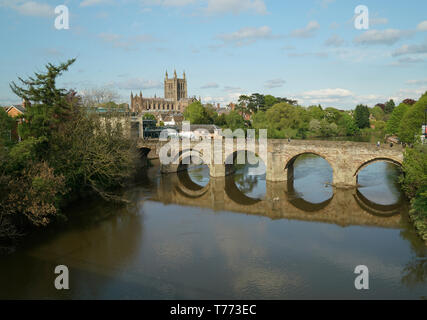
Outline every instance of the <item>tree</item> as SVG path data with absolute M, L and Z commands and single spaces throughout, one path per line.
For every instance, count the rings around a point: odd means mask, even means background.
M 369 117 L 370 114 L 369 111 L 368 107 L 365 105 L 360 104 L 355 108 L 354 118 L 357 125 L 360 129 L 366 128 L 370 126 Z
M 253 122 L 254 129 L 268 129 L 268 137 L 273 138 L 304 138 L 309 130 L 309 116 L 306 110 L 299 106 L 294 106 L 284 102 L 275 105 L 265 112 L 259 112 L 254 115 Z
M 319 106 L 311 106 L 307 109 L 310 116 L 312 118 L 319 120 L 323 119 L 325 117 L 325 113 L 322 108 L 321 105 L 317 105 Z
M 371 109 L 371 114 L 375 119 L 375 120 L 379 121 L 383 121 L 385 116 L 385 113 L 381 107 L 377 106 L 375 106 L 375 107 Z
M 427 91 L 421 97 L 414 105 L 410 107 L 408 111 L 404 114 L 400 123 L 398 132 L 398 136 L 401 141 L 407 143 L 414 143 L 421 133 L 421 128 L 424 122 L 425 112 L 427 105 Z
M 55 87 L 56 78 L 74 62 L 74 58 L 58 66 L 48 64 L 46 73 L 38 73 L 26 80 L 19 78 L 24 87 L 11 83 L 12 90 L 27 102 L 27 110 L 24 123 L 19 127 L 26 133 L 22 142 L 12 146 L 4 158 L 5 149 L 0 147 L 0 191 L 8 196 L 0 195 L 0 237 L 4 230 L 1 225 L 5 214 L 15 216 L 21 225 L 25 222 L 38 226 L 46 225 L 51 219 L 57 215 L 66 198 L 76 197 L 81 192 L 94 192 L 107 199 L 120 199 L 113 193 L 133 172 L 137 157 L 137 153 L 133 143 L 130 139 L 130 120 L 124 112 L 110 112 L 102 115 L 88 111 L 81 104 L 81 99 L 75 92 Z
M 0 146 L 10 145 L 12 142 L 10 137 L 12 128 L 15 124 L 15 120 L 12 118 L 5 112 L 3 107 L 0 107 Z
M 385 113 L 388 114 L 392 113 L 393 109 L 394 111 L 395 105 L 395 104 L 393 100 L 391 99 L 387 102 L 386 102 L 384 110 Z
M 344 112 L 341 118 L 337 123 L 339 128 L 338 129 L 341 135 L 352 136 L 358 134 L 359 134 L 360 130 L 355 121 L 349 114 L 345 113 Z
M 386 124 L 386 133 L 394 135 L 398 134 L 400 124 L 403 117 L 405 113 L 409 110 L 410 106 L 406 104 L 402 103 L 400 105 L 395 108 L 390 116 L 390 117 Z
M 61 124 L 71 116 L 72 111 L 72 107 L 68 98 L 71 91 L 56 88 L 56 79 L 74 63 L 76 59 L 72 59 L 55 67 L 50 63 L 46 65 L 47 72 L 43 73 L 35 73 L 35 77 L 30 77 L 26 80 L 18 78 L 23 85 L 21 88 L 14 81 L 10 85 L 12 91 L 18 96 L 27 102 L 27 110 L 25 116 L 25 120 L 19 127 L 20 136 L 24 139 L 30 137 L 44 137 L 49 138 L 53 131 L 57 130 Z
M 231 111 L 230 113 L 225 116 L 226 124 L 227 128 L 234 130 L 239 129 L 237 128 L 245 129 L 246 125 L 242 115 L 235 111 Z
M 191 124 L 212 124 L 213 122 L 209 115 L 207 111 L 199 101 L 196 101 L 191 104 L 186 108 L 184 112 L 184 119 L 190 121 Z
M 83 106 L 88 108 L 99 107 L 104 104 L 106 106 L 109 102 L 111 106 L 118 106 L 115 103 L 119 97 L 118 93 L 114 90 L 110 88 L 106 87 L 99 88 L 92 88 L 83 90 L 81 95 L 82 97 L 82 102 Z M 115 104 L 111 104 L 113 102 Z
M 153 114 L 149 113 L 145 113 L 142 118 L 144 120 L 152 120 L 156 121 L 156 118 Z
M 264 101 L 265 107 L 266 109 L 270 108 L 278 102 L 277 98 L 273 97 L 275 96 L 269 95 L 265 95 L 264 97 Z
M 215 120 L 214 124 L 221 127 L 226 125 L 226 115 L 223 113 L 221 113 Z

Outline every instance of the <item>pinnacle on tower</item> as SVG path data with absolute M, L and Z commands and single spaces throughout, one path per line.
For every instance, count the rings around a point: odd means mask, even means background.
M 174 78 L 177 78 L 176 70 L 174 70 Z
M 168 74 L 167 69 L 165 75 L 166 79 L 168 79 Z
M 186 77 L 185 70 L 183 73 L 183 77 L 185 80 Z

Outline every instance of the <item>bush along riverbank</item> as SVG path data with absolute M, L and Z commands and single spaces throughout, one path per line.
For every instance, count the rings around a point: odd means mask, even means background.
M 59 89 L 55 86 L 57 78 L 71 66 L 75 60 L 73 59 L 57 66 L 50 64 L 46 65 L 46 72 L 37 74 L 25 80 L 20 78 L 21 87 L 12 82 L 11 88 L 16 95 L 23 99 L 26 111 L 25 116 L 18 120 L 18 130 L 21 142 L 10 140 L 10 133 L 15 124 L 1 108 L 0 113 L 0 246 L 5 248 L 31 230 L 48 225 L 55 221 L 66 219 L 61 210 L 72 200 L 90 194 L 94 194 L 110 201 L 122 201 L 117 192 L 133 175 L 139 156 L 130 138 L 130 124 L 124 113 L 117 110 L 102 115 L 92 111 L 96 109 L 84 104 L 84 99 L 71 90 Z
M 404 157 L 403 168 L 404 174 L 401 179 L 402 188 L 411 201 L 410 217 L 413 222 L 419 236 L 424 240 L 427 246 L 427 145 L 423 145 L 419 143 L 414 146 L 414 148 L 406 148 Z

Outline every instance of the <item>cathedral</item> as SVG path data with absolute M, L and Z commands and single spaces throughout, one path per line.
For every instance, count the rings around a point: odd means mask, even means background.
M 139 113 L 152 112 L 159 114 L 160 113 L 182 113 L 188 105 L 197 100 L 196 99 L 187 97 L 187 82 L 185 72 L 183 74 L 183 78 L 178 78 L 175 70 L 173 78 L 169 78 L 166 70 L 166 73 L 164 83 L 164 98 L 155 97 L 153 98 L 147 98 L 142 96 L 142 92 L 135 96 L 131 92 L 131 112 Z

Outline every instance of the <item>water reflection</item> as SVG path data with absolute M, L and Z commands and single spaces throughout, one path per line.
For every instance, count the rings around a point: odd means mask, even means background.
M 398 197 L 396 202 L 391 205 L 382 205 L 368 199 L 358 190 L 353 189 L 345 190 L 339 189 L 334 191 L 326 182 L 330 179 L 330 173 L 323 159 L 319 157 L 309 155 L 302 157 L 301 161 L 296 161 L 294 165 L 295 179 L 284 182 L 265 182 L 265 176 L 252 176 L 247 174 L 248 170 L 243 167 L 237 168 L 235 174 L 222 178 L 210 178 L 208 183 L 203 186 L 194 183 L 189 177 L 190 173 L 184 172 L 161 176 L 161 185 L 166 186 L 174 186 L 176 193 L 169 187 L 165 190 L 159 189 L 153 200 L 169 203 L 210 208 L 216 210 L 225 210 L 266 216 L 273 219 L 288 218 L 309 221 L 319 221 L 332 223 L 340 225 L 371 225 L 387 227 L 399 227 L 399 213 L 406 210 L 406 204 L 402 197 Z M 256 191 L 264 193 L 262 197 L 255 197 Z M 310 169 L 321 168 L 310 175 Z M 307 201 L 306 198 L 315 200 L 316 202 Z M 301 184 L 301 179 L 305 180 L 305 184 Z M 203 174 L 209 175 L 208 169 Z M 300 190 L 295 189 L 296 184 Z M 323 192 L 319 192 L 320 187 Z M 316 212 L 316 216 L 311 215 Z
M 247 175 L 244 170 L 223 178 L 209 178 L 209 172 L 202 168 L 196 169 L 195 177 L 191 171 L 175 174 L 161 175 L 156 164 L 140 175 L 140 183 L 126 191 L 130 204 L 125 207 L 112 206 L 98 201 L 92 203 L 82 202 L 79 207 L 70 208 L 74 213 L 74 220 L 63 229 L 37 234 L 15 254 L 3 258 L 0 264 L 0 283 L 0 298 L 167 299 L 295 299 L 421 298 L 427 292 L 426 273 L 426 249 L 422 241 L 417 237 L 408 219 L 406 202 L 402 201 L 395 214 L 389 215 L 383 206 L 392 206 L 400 202 L 393 199 L 387 204 L 380 198 L 383 192 L 361 194 L 358 190 L 334 190 L 333 194 L 323 193 L 322 197 L 310 193 L 318 193 L 325 177 L 316 173 L 310 179 L 310 168 L 322 167 L 321 160 L 308 158 L 294 166 L 296 180 L 305 178 L 305 185 L 298 182 L 273 183 L 260 179 L 246 183 Z M 362 294 L 354 289 L 354 267 L 359 264 L 370 266 L 372 289 Z M 59 264 L 69 265 L 71 277 L 71 290 L 62 292 L 53 288 L 54 267 Z M 263 196 L 253 190 L 262 189 L 262 183 L 266 184 Z M 319 206 L 314 215 L 308 205 Z M 386 179 L 377 188 L 389 183 Z
M 365 198 L 380 205 L 391 205 L 399 203 L 403 200 L 403 194 L 400 189 L 398 182 L 398 178 L 401 173 L 400 168 L 393 164 L 386 162 L 376 162 L 369 165 L 360 171 L 357 178 L 358 184 L 361 186 L 357 189 Z
M 324 159 L 319 156 L 311 154 L 302 154 L 296 158 L 288 169 L 288 179 L 290 185 L 291 183 L 296 198 L 304 199 L 307 203 L 316 204 L 323 204 L 333 197 L 333 189 L 331 185 L 332 181 L 332 169 L 329 163 Z

